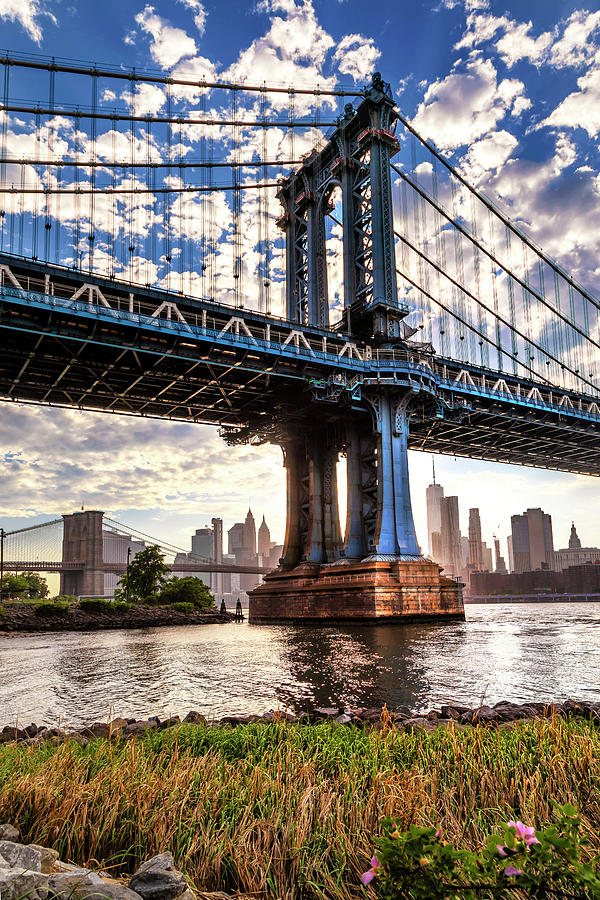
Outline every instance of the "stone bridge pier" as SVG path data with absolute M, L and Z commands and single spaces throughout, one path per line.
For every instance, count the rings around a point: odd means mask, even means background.
M 62 562 L 81 563 L 81 569 L 61 572 L 60 583 L 60 594 L 80 596 L 102 595 L 104 590 L 103 545 L 102 525 L 104 512 L 95 510 L 63 515 L 64 524 L 62 554 Z
M 393 622 L 413 618 L 464 618 L 462 585 L 442 574 L 441 566 L 422 556 L 416 537 L 410 498 L 407 445 L 412 395 L 410 391 L 374 390 L 365 391 L 365 412 L 351 415 L 339 422 L 306 424 L 304 431 L 282 442 L 287 478 L 287 519 L 285 545 L 279 568 L 267 576 L 263 584 L 250 593 L 249 620 L 254 623 L 333 620 Z M 340 532 L 337 492 L 336 464 L 341 452 L 347 457 L 347 511 L 344 537 Z

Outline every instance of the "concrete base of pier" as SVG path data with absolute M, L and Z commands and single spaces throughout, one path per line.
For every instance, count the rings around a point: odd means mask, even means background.
M 255 624 L 289 623 L 322 624 L 329 622 L 347 622 L 396 623 L 409 620 L 464 619 L 462 584 L 442 575 L 440 565 L 418 556 L 408 559 L 373 558 L 361 561 L 346 561 L 323 565 L 304 563 L 292 569 L 280 568 L 266 576 L 264 583 L 249 593 L 249 622 Z

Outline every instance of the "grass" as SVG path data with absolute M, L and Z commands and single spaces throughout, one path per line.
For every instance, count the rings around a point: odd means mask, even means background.
M 81 864 L 95 862 L 124 873 L 157 852 L 170 849 L 197 889 L 250 893 L 263 898 L 351 898 L 365 896 L 357 878 L 368 866 L 381 817 L 393 814 L 402 830 L 412 823 L 441 826 L 446 839 L 458 846 L 477 847 L 485 833 L 513 816 L 540 827 L 553 819 L 553 802 L 572 802 L 581 812 L 593 851 L 600 849 L 600 733 L 592 723 L 573 719 L 521 723 L 511 729 L 477 728 L 418 734 L 330 725 L 257 724 L 233 727 L 184 726 L 125 743 L 97 740 L 83 748 L 73 742 L 36 747 L 0 746 L 0 821 L 12 821 L 20 827 L 24 840 L 55 847 L 62 857 Z

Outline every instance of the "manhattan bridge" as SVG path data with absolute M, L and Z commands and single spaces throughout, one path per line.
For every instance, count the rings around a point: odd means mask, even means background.
M 4 53 L 0 117 L 0 400 L 216 425 L 226 442 L 281 445 L 287 474 L 287 527 L 281 564 L 250 597 L 251 622 L 463 615 L 461 587 L 419 552 L 410 504 L 407 449 L 412 449 L 594 475 L 600 474 L 600 303 L 442 155 L 400 112 L 379 73 L 361 90 L 333 85 L 238 84 L 62 60 Z M 339 523 L 336 463 L 342 454 L 347 460 L 347 515 L 344 529 Z

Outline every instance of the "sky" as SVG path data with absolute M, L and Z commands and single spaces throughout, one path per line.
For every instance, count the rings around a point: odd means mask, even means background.
M 9 50 L 173 72 L 282 84 L 342 83 L 361 87 L 376 69 L 389 81 L 400 110 L 483 191 L 495 200 L 555 258 L 598 296 L 600 273 L 600 4 L 542 0 L 501 2 L 490 0 L 383 0 L 375 6 L 360 0 L 269 0 L 241 5 L 231 0 L 175 0 L 171 2 L 70 2 L 66 0 L 0 0 L 0 44 Z M 188 548 L 191 533 L 216 515 L 224 518 L 225 529 L 243 518 L 250 503 L 258 519 L 265 515 L 274 540 L 283 540 L 285 497 L 281 451 L 276 447 L 226 447 L 213 428 L 8 404 L 0 408 L 0 512 L 5 529 L 18 527 L 82 507 L 103 509 L 120 521 Z M 460 499 L 462 531 L 466 533 L 469 507 L 480 507 L 484 539 L 508 535 L 511 515 L 537 505 L 552 514 L 556 548 L 566 546 L 572 519 L 585 546 L 600 544 L 597 481 L 589 477 L 436 456 L 437 481 Z M 426 548 L 425 487 L 431 480 L 432 457 L 410 453 L 411 489 L 418 537 Z M 142 99 L 150 111 L 161 100 L 149 91 Z

